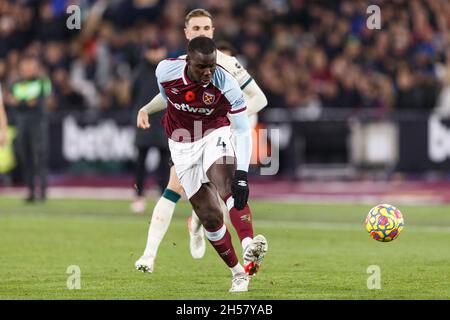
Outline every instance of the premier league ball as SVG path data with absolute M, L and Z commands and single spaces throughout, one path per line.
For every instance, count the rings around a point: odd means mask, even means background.
M 365 228 L 372 238 L 378 241 L 384 242 L 388 242 L 396 239 L 402 230 L 404 225 L 404 222 L 402 214 L 399 209 L 391 205 L 387 204 L 379 204 L 370 210 L 365 220 Z

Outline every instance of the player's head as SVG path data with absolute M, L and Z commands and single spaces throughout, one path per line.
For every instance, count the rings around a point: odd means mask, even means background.
M 212 18 L 211 14 L 207 11 L 203 9 L 194 9 L 187 14 L 185 18 L 185 35 L 188 40 L 191 40 L 196 37 L 200 36 L 204 36 L 212 39 L 213 37 L 214 28 L 212 24 Z
M 35 77 L 38 74 L 39 70 L 39 64 L 38 59 L 34 56 L 30 54 L 27 54 L 22 57 L 19 64 L 19 71 L 22 77 L 29 78 Z
M 144 57 L 148 62 L 152 64 L 156 64 L 167 56 L 167 49 L 163 43 L 158 40 L 154 40 L 150 42 L 145 44 L 144 49 Z
M 188 66 L 188 72 L 190 77 L 192 81 L 201 83 L 204 85 L 208 84 L 211 80 L 216 68 L 216 46 L 213 40 L 207 37 L 200 36 L 191 40 L 188 45 L 187 55 L 186 59 Z

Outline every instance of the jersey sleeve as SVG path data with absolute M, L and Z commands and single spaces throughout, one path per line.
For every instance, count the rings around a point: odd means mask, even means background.
M 165 81 L 168 80 L 167 74 L 168 66 L 168 62 L 165 60 L 163 60 L 159 62 L 155 71 L 155 75 L 159 84 L 160 84 Z
M 216 82 L 215 84 L 223 93 L 225 97 L 231 105 L 230 114 L 236 114 L 242 112 L 246 110 L 246 106 L 245 101 L 242 90 L 241 90 L 237 81 L 232 75 L 222 68 L 218 67 L 215 73 L 214 81 Z
M 161 61 L 158 65 L 156 69 L 155 73 L 157 80 L 159 91 L 163 98 L 167 101 L 167 97 L 165 93 L 165 91 L 161 84 L 162 70 L 164 69 L 164 65 L 162 65 L 164 61 Z
M 176 64 L 172 61 L 166 60 L 162 60 L 157 66 L 155 73 L 157 79 L 158 85 L 159 90 L 164 100 L 167 100 L 167 96 L 164 89 L 162 85 L 162 83 L 169 81 L 176 77 L 179 72 L 177 67 L 176 69 Z
M 165 91 L 165 90 L 162 85 L 158 82 L 158 85 L 159 91 L 162 97 L 166 102 L 167 100 L 168 99 L 166 94 Z

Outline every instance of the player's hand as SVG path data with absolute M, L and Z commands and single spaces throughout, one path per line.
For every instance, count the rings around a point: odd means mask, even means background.
M 238 210 L 243 210 L 246 205 L 248 200 L 249 194 L 249 189 L 247 177 L 247 172 L 240 170 L 236 170 L 235 173 L 232 186 L 232 195 L 234 199 L 234 207 Z
M 148 114 L 144 111 L 140 111 L 138 112 L 137 121 L 137 127 L 142 129 L 146 129 L 150 128 L 150 124 Z

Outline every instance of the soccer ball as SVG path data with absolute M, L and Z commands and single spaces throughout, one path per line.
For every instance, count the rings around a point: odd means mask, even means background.
M 402 214 L 397 208 L 391 205 L 387 204 L 379 204 L 370 210 L 365 220 L 365 228 L 372 238 L 378 241 L 384 242 L 388 242 L 396 239 L 402 230 L 404 225 L 404 222 Z

